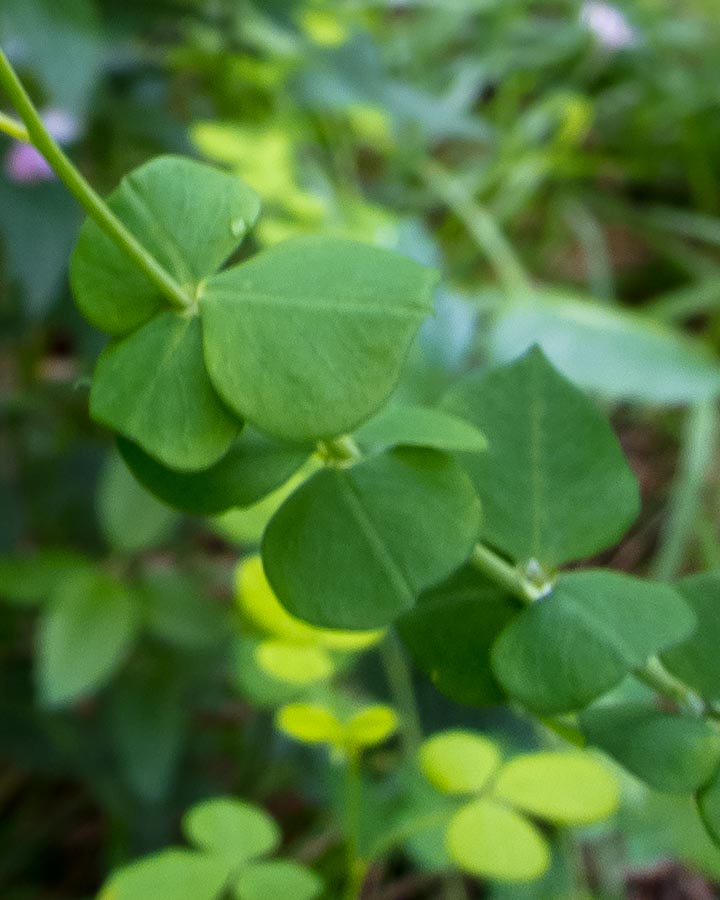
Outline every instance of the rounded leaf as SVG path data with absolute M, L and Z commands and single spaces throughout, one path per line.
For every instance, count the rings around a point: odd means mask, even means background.
M 291 737 L 303 743 L 325 743 L 338 746 L 343 742 L 344 730 L 342 724 L 330 710 L 320 705 L 297 703 L 283 706 L 279 711 L 276 717 L 276 724 L 279 729 Z
M 450 458 L 431 450 L 396 450 L 344 469 L 328 468 L 317 473 L 285 502 L 266 529 L 261 550 L 268 579 L 283 606 L 296 616 L 322 627 L 370 629 L 386 625 L 413 605 L 422 590 L 442 580 L 467 559 L 478 534 L 480 511 L 475 493 L 461 468 Z
M 217 271 L 242 240 L 259 215 L 260 203 L 256 193 L 237 177 L 186 158 L 162 155 L 141 166 L 126 176 L 106 202 L 142 245 L 191 296 L 200 282 Z M 83 315 L 96 327 L 113 335 L 126 334 L 142 324 L 167 305 L 157 288 L 117 244 L 91 219 L 87 219 L 81 229 L 71 263 L 71 282 L 76 301 Z
M 437 734 L 424 741 L 419 752 L 419 760 L 421 769 L 426 778 L 439 790 L 447 794 L 465 794 L 479 792 L 484 788 L 500 764 L 501 756 L 498 746 L 489 739 L 469 731 L 453 730 Z
M 183 831 L 188 840 L 200 848 L 232 859 L 234 867 L 247 861 L 273 852 L 280 844 L 280 831 L 274 820 L 260 808 L 231 797 L 218 797 L 209 799 L 196 805 L 185 814 L 182 823 Z
M 210 467 L 196 472 L 180 472 L 166 467 L 148 455 L 136 444 L 122 438 L 117 443 L 125 462 L 139 482 L 160 499 L 178 509 L 195 514 L 213 515 L 235 507 L 247 507 L 257 502 L 286 482 L 302 465 L 310 453 L 309 449 L 276 443 L 244 428 L 242 434 L 219 461 Z
M 261 669 L 279 680 L 294 685 L 307 685 L 328 679 L 334 672 L 333 662 L 326 650 L 321 647 L 278 640 L 264 640 L 259 643 L 255 652 L 257 662 Z
M 285 898 L 289 900 L 314 900 L 322 894 L 324 887 L 322 880 L 311 870 L 291 860 L 272 860 L 272 861 L 253 863 L 243 869 L 234 886 L 233 891 L 237 900 L 267 900 Z
M 579 752 L 555 752 L 549 751 L 518 756 L 507 763 L 500 770 L 492 788 L 492 796 L 534 816 L 562 825 L 581 825 L 604 819 L 616 810 L 619 800 L 619 788 L 616 778 L 607 768 L 587 753 Z
M 114 873 L 102 891 L 98 900 L 216 900 L 228 877 L 228 864 L 225 859 L 178 848 L 172 848 L 157 853 L 130 864 Z
M 372 746 L 382 743 L 395 733 L 399 725 L 398 716 L 392 708 L 382 705 L 376 705 L 362 710 L 351 717 L 344 727 L 344 742 L 347 746 L 358 749 Z
M 538 830 L 529 821 L 519 814 L 490 800 L 481 799 L 471 802 L 454 815 L 446 834 L 446 846 L 451 857 L 462 870 L 477 877 L 514 882 L 524 882 L 533 880 L 541 876 L 549 867 L 550 857 L 548 845 Z
M 228 451 L 242 424 L 223 406 L 211 385 L 204 367 L 201 348 L 201 326 L 198 317 L 187 317 L 169 312 L 154 317 L 150 322 L 128 336 L 107 346 L 99 357 L 90 394 L 90 411 L 93 418 L 137 444 L 148 454 L 167 467 L 182 470 L 206 469 L 222 458 Z
M 206 361 L 213 384 L 230 408 L 264 432 L 285 440 L 302 441 L 332 437 L 350 430 L 372 415 L 391 393 L 420 322 L 431 310 L 435 273 L 400 255 L 354 242 L 313 236 L 290 240 L 207 280 L 200 302 Z

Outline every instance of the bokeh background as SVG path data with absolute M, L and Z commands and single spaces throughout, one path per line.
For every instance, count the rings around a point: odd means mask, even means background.
M 44 112 L 48 126 L 96 188 L 107 193 L 130 168 L 161 152 L 185 153 L 236 171 L 263 196 L 265 213 L 253 238 L 257 250 L 299 233 L 323 231 L 389 247 L 443 271 L 435 318 L 426 323 L 408 362 L 397 396 L 430 403 L 464 370 L 512 358 L 536 340 L 560 369 L 604 402 L 643 489 L 643 514 L 626 539 L 600 562 L 623 570 L 670 580 L 682 572 L 720 565 L 717 395 L 720 390 L 720 9 L 716 0 L 366 0 L 1 0 L 0 40 Z M 113 865 L 176 840 L 180 813 L 198 798 L 226 790 L 265 804 L 281 821 L 287 844 L 332 880 L 339 864 L 332 840 L 321 843 L 328 790 L 315 758 L 279 739 L 272 727 L 273 686 L 250 666 L 234 603 L 233 570 L 239 556 L 253 552 L 269 512 L 265 506 L 211 520 L 177 515 L 144 492 L 121 465 L 109 436 L 87 418 L 88 380 L 103 339 L 80 319 L 69 294 L 67 265 L 82 213 L 34 151 L 1 138 L 0 159 L 0 895 L 6 900 L 68 900 L 93 896 Z M 383 874 L 383 897 L 704 898 L 719 896 L 720 853 L 703 833 L 691 804 L 627 782 L 622 809 L 613 822 L 560 848 L 557 865 L 541 884 L 520 890 L 445 883 L 421 849 Z M 80 558 L 135 579 L 147 596 L 147 614 L 138 638 L 83 702 L 50 707 L 37 691 L 38 638 L 45 588 Z M 451 703 L 415 672 L 421 719 L 428 731 L 454 724 L 481 726 L 519 749 L 536 740 L 528 726 L 504 710 L 477 711 Z M 392 694 L 379 657 L 370 651 L 345 677 L 354 690 L 385 700 Z

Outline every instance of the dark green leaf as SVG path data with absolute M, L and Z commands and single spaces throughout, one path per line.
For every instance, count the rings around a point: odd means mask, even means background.
M 454 701 L 476 706 L 485 706 L 503 702 L 506 695 L 494 677 L 490 663 L 490 649 L 501 631 L 518 612 L 518 604 L 488 581 L 473 567 L 467 566 L 451 577 L 449 581 L 421 595 L 416 606 L 398 621 L 397 628 L 404 643 L 418 667 L 428 676 L 439 691 Z
M 435 273 L 401 256 L 363 244 L 329 238 L 311 237 L 290 240 L 208 280 L 200 301 L 204 332 L 205 357 L 212 382 L 229 407 L 261 430 L 284 440 L 301 441 L 332 437 L 355 427 L 375 412 L 392 392 L 411 342 L 422 319 L 431 311 Z
M 328 469 L 318 472 L 286 501 L 267 526 L 262 547 L 266 575 L 282 604 L 293 614 L 313 624 L 333 628 L 373 628 L 385 625 L 412 606 L 421 591 L 446 577 L 467 559 L 479 529 L 479 505 L 465 473 L 448 456 L 427 450 L 397 450 L 345 469 Z
M 448 394 L 444 407 L 477 426 L 489 440 L 489 450 L 464 459 L 484 506 L 484 533 L 486 540 L 520 563 L 534 558 L 548 568 L 591 555 L 615 543 L 622 536 L 639 512 L 638 486 L 610 426 L 592 402 L 553 369 L 537 347 L 514 363 L 481 375 L 471 375 Z
M 300 468 L 310 454 L 310 448 L 279 444 L 245 428 L 241 435 L 222 459 L 210 468 L 198 472 L 182 473 L 167 468 L 150 457 L 135 444 L 122 438 L 117 442 L 123 458 L 137 479 L 158 497 L 174 507 L 196 514 L 213 515 L 234 507 L 245 507 L 254 504 L 283 484 Z
M 581 726 L 589 741 L 610 755 L 632 773 L 654 788 L 668 793 L 689 794 L 708 783 L 720 765 L 720 733 L 708 723 L 699 718 L 664 712 L 640 703 L 630 703 L 614 706 L 600 706 L 585 711 L 581 716 Z
M 87 559 L 69 550 L 53 550 L 47 549 L 32 556 L 20 557 L 5 556 L 0 558 L 0 598 L 20 605 L 30 605 L 44 600 L 63 579 L 73 572 L 92 569 L 94 565 Z
M 144 451 L 168 467 L 183 470 L 207 469 L 226 454 L 241 425 L 222 404 L 210 384 L 202 361 L 200 320 L 196 317 L 186 317 L 168 312 L 158 316 L 136 332 L 108 346 L 99 357 L 90 397 L 90 408 L 93 418 L 140 445 Z
M 561 575 L 551 595 L 537 601 L 510 623 L 497 641 L 492 654 L 494 673 L 508 693 L 532 711 L 542 714 L 556 714 L 580 709 L 619 683 L 627 673 L 643 665 L 650 656 L 688 636 L 695 626 L 694 616 L 680 595 L 669 586 L 642 580 L 610 571 L 588 570 Z
M 720 701 L 720 573 L 700 574 L 683 579 L 676 586 L 696 615 L 698 626 L 688 639 L 664 652 L 662 658 L 667 668 L 710 701 Z

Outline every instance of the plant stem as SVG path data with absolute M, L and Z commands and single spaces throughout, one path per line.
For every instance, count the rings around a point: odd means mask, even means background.
M 29 133 L 22 123 L 5 114 L 0 111 L 0 131 L 19 141 L 26 143 L 31 143 L 31 139 Z
M 489 577 L 494 582 L 505 589 L 527 606 L 546 594 L 546 588 L 536 586 L 523 576 L 520 571 L 482 543 L 477 543 L 470 558 L 473 565 Z
M 46 129 L 41 118 L 4 52 L 0 48 L 0 83 L 26 127 L 28 137 L 32 143 L 43 155 L 51 167 L 88 214 L 111 240 L 116 243 L 173 305 L 181 309 L 192 307 L 194 301 L 112 212 L 107 205 L 75 167 Z
M 431 192 L 445 203 L 460 220 L 488 259 L 498 278 L 509 295 L 527 294 L 531 287 L 531 282 L 513 247 L 501 230 L 492 214 L 486 209 L 474 201 L 462 184 L 434 161 L 427 160 L 418 169 L 420 177 Z
M 345 770 L 346 784 L 346 809 L 347 873 L 348 877 L 345 895 L 346 900 L 359 900 L 366 871 L 367 865 L 360 855 L 361 797 L 360 757 L 358 751 L 350 751 L 347 757 Z
M 413 686 L 411 673 L 404 650 L 394 630 L 389 629 L 380 647 L 380 654 L 387 681 L 395 704 L 399 710 L 402 721 L 405 749 L 408 756 L 415 756 L 422 740 L 422 728 Z
M 639 669 L 634 672 L 636 678 L 646 684 L 658 693 L 672 699 L 682 710 L 698 715 L 708 714 L 708 710 L 703 700 L 685 684 L 669 672 L 665 668 L 657 657 L 652 657 L 643 668 Z
M 720 427 L 714 402 L 706 401 L 692 406 L 688 411 L 684 430 L 678 471 L 673 485 L 669 513 L 659 549 L 652 567 L 652 575 L 659 580 L 671 581 L 679 574 L 701 505 L 702 491 L 710 468 L 714 462 Z
M 342 435 L 335 438 L 321 441 L 318 442 L 318 453 L 327 464 L 342 467 L 351 465 L 361 460 L 363 455 L 353 438 L 349 435 Z

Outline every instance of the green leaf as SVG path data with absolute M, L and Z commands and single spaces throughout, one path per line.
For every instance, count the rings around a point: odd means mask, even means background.
M 223 406 L 210 384 L 202 361 L 200 320 L 196 317 L 185 317 L 169 312 L 160 315 L 134 333 L 106 347 L 99 358 L 90 395 L 90 410 L 93 418 L 140 445 L 144 451 L 167 467 L 183 470 L 207 469 L 226 455 L 241 425 Z
M 540 350 L 534 348 L 518 361 L 485 374 L 468 376 L 446 396 L 445 408 L 477 426 L 488 438 L 489 450 L 463 459 L 484 506 L 484 534 L 488 542 L 520 563 L 534 558 L 548 568 L 589 556 L 617 542 L 637 516 L 639 509 L 638 486 L 611 427 L 593 403 L 551 367 Z
M 469 731 L 453 730 L 437 734 L 425 740 L 420 747 L 419 756 L 420 768 L 427 779 L 440 791 L 447 794 L 466 794 L 479 792 L 483 790 L 498 768 L 501 761 L 501 754 L 496 744 L 487 738 Z
M 355 437 L 360 446 L 376 452 L 397 446 L 415 446 L 447 451 L 479 452 L 487 449 L 487 441 L 481 432 L 472 424 L 442 410 L 419 406 L 405 405 L 388 407 L 360 428 Z
M 334 674 L 334 666 L 331 656 L 323 647 L 306 644 L 298 644 L 286 640 L 268 639 L 259 641 L 255 653 L 255 660 L 260 669 L 274 678 L 292 685 L 303 686 L 325 681 Z
M 4 556 L 0 558 L 0 598 L 22 606 L 34 604 L 45 600 L 59 582 L 72 573 L 93 568 L 93 564 L 86 558 L 71 551 L 47 549 L 30 556 L 22 557 Z
M 512 810 L 486 799 L 479 799 L 463 807 L 452 819 L 446 835 L 447 848 L 453 860 L 464 871 L 477 877 L 516 882 L 531 881 L 541 876 L 547 870 L 550 860 L 550 853 L 546 842 L 538 830 L 522 816 Z
M 491 670 L 490 649 L 503 629 L 518 612 L 517 602 L 487 580 L 473 566 L 466 566 L 453 575 L 447 582 L 420 595 L 417 605 L 397 621 L 397 629 L 414 662 L 431 680 L 438 691 L 456 702 L 482 707 L 503 702 L 505 695 Z
M 396 712 L 390 707 L 378 704 L 361 710 L 353 715 L 344 725 L 344 743 L 354 749 L 370 747 L 384 742 L 396 732 L 399 726 L 399 721 Z
M 280 831 L 274 820 L 260 808 L 231 797 L 216 797 L 198 804 L 186 813 L 182 822 L 183 831 L 188 840 L 200 848 L 232 860 L 233 866 L 238 867 L 248 861 L 273 852 L 280 844 Z
M 176 514 L 158 501 L 139 484 L 116 453 L 108 457 L 100 479 L 97 492 L 97 505 L 101 529 L 111 547 L 126 553 L 132 553 L 157 545 L 167 539 L 177 521 Z
M 283 706 L 276 715 L 276 725 L 283 732 L 298 741 L 310 744 L 325 743 L 339 746 L 343 742 L 344 730 L 342 724 L 332 711 L 325 707 L 317 704 L 294 703 Z
M 701 344 L 647 317 L 591 302 L 549 296 L 509 307 L 494 326 L 491 337 L 492 352 L 497 361 L 507 361 L 526 351 L 532 344 L 538 344 L 555 367 L 578 385 L 597 392 L 610 399 L 638 400 L 642 402 L 675 404 L 701 401 L 720 394 L 720 366 L 710 351 Z
M 162 500 L 174 507 L 187 512 L 204 515 L 213 515 L 235 507 L 246 507 L 254 504 L 286 482 L 306 461 L 311 451 L 307 448 L 276 443 L 248 429 L 244 429 L 241 435 L 219 461 L 209 468 L 198 472 L 179 472 L 169 469 L 147 455 L 136 444 L 121 438 L 118 445 L 123 458 L 140 483 Z
M 606 818 L 616 810 L 619 800 L 619 789 L 617 780 L 609 770 L 589 754 L 581 752 L 556 752 L 548 751 L 517 756 L 502 767 L 492 787 L 492 796 L 536 817 L 542 818 L 560 825 L 584 825 Z
M 689 794 L 708 783 L 720 766 L 720 734 L 709 724 L 700 718 L 664 712 L 640 703 L 627 703 L 614 706 L 599 706 L 585 711 L 580 718 L 581 726 L 589 741 L 610 755 L 629 771 L 656 789 L 669 793 Z
M 668 669 L 709 701 L 720 701 L 720 618 L 718 614 L 720 601 L 720 573 L 715 572 L 690 576 L 679 582 L 676 587 L 696 615 L 698 626 L 688 639 L 662 653 L 662 660 Z
M 171 848 L 149 856 L 122 868 L 113 875 L 99 895 L 98 900 L 217 900 L 228 876 L 227 860 L 178 848 Z
M 201 282 L 217 271 L 240 243 L 259 215 L 260 206 L 258 196 L 237 177 L 185 158 L 162 155 L 130 173 L 108 199 L 110 208 L 149 252 L 191 295 L 195 295 Z M 137 328 L 166 306 L 155 287 L 119 247 L 89 218 L 82 227 L 71 263 L 71 278 L 74 295 L 82 313 L 93 325 L 113 335 L 123 335 Z
M 697 798 L 698 809 L 704 826 L 714 843 L 720 848 L 720 769 L 714 775 L 711 781 L 702 789 Z
M 493 648 L 492 662 L 495 675 L 508 693 L 533 712 L 549 715 L 580 709 L 619 683 L 628 672 L 645 664 L 649 657 L 688 636 L 695 626 L 694 616 L 679 594 L 670 587 L 605 570 L 587 570 L 561 575 L 551 595 L 535 602 L 508 625 Z
M 287 500 L 267 526 L 261 549 L 267 577 L 281 603 L 296 617 L 324 627 L 365 629 L 383 626 L 411 607 L 421 590 L 443 579 L 467 558 L 479 531 L 479 505 L 466 475 L 450 458 L 430 450 L 396 450 L 345 469 L 326 469 L 317 473 Z
M 172 568 L 161 568 L 143 573 L 140 587 L 143 603 L 142 609 L 144 625 L 151 634 L 170 645 L 185 650 L 210 650 L 217 647 L 231 632 L 227 608 L 205 595 L 198 584 L 187 576 Z
M 286 898 L 294 900 L 314 900 L 322 894 L 324 886 L 322 880 L 311 870 L 291 860 L 273 860 L 251 864 L 243 870 L 234 886 L 234 893 L 237 900 L 270 900 L 270 898 Z
M 332 437 L 355 427 L 379 409 L 396 384 L 403 362 L 420 322 L 431 310 L 435 273 L 399 255 L 353 242 L 309 236 L 288 241 L 208 280 L 200 301 L 206 361 L 211 380 L 229 407 L 261 430 L 284 440 L 301 441 Z
M 125 660 L 131 648 L 138 624 L 137 607 L 125 588 L 102 573 L 86 571 L 72 574 L 57 585 L 41 620 L 37 656 L 37 686 L 41 702 L 49 706 L 60 706 L 94 692 L 104 685 Z

